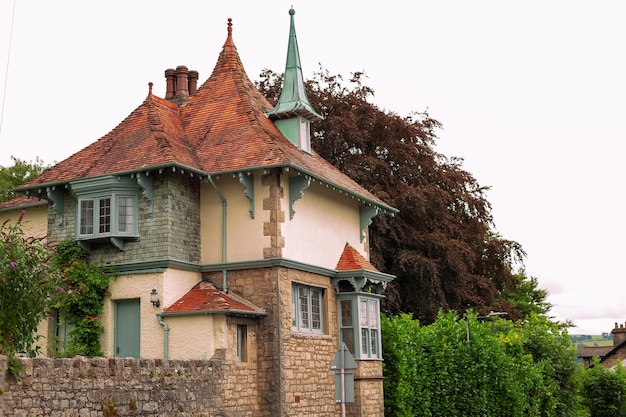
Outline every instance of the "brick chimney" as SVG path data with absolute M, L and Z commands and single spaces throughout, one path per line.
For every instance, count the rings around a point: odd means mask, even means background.
M 615 323 L 615 328 L 611 331 L 613 339 L 613 345 L 616 346 L 620 345 L 622 342 L 626 341 L 626 328 L 624 324 L 620 324 L 618 328 L 618 323 Z
M 176 70 L 172 69 L 166 69 L 165 71 L 166 83 L 166 93 L 165 98 L 169 100 L 173 98 L 175 96 L 176 80 Z
M 166 93 L 165 98 L 177 104 L 182 103 L 189 95 L 194 93 L 197 89 L 197 84 L 199 75 L 197 71 L 192 70 L 190 71 L 185 65 L 181 65 L 173 69 L 165 69 L 166 87 Z
M 188 74 L 188 91 L 189 95 L 193 95 L 196 92 L 197 88 L 197 84 L 199 76 L 199 75 L 198 71 L 192 70 L 190 70 Z

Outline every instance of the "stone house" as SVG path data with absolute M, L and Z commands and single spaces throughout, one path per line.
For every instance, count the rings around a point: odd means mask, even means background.
M 577 356 L 582 359 L 585 370 L 591 366 L 593 357 L 597 356 L 600 360 L 600 364 L 608 368 L 616 368 L 618 361 L 625 365 L 624 361 L 626 360 L 626 324 L 616 324 L 611 332 L 613 340 L 613 346 L 583 346 Z
M 91 260 L 113 266 L 119 275 L 111 283 L 102 320 L 106 330 L 101 340 L 106 356 L 175 359 L 222 358 L 233 365 L 223 384 L 242 390 L 241 415 L 336 415 L 335 374 L 328 369 L 338 349 L 344 342 L 358 365 L 354 373 L 354 403 L 347 406 L 349 416 L 383 416 L 380 302 L 384 289 L 393 276 L 379 272 L 369 261 L 368 226 L 374 216 L 397 211 L 336 169 L 311 149 L 311 122 L 321 117 L 312 107 L 305 92 L 294 24 L 294 12 L 291 8 L 289 39 L 283 89 L 277 106 L 271 106 L 247 77 L 233 40 L 232 23 L 229 18 L 226 39 L 210 77 L 199 86 L 199 73 L 182 66 L 165 70 L 166 97 L 155 96 L 150 82 L 146 99 L 107 135 L 52 167 L 17 191 L 32 197 L 0 205 L 0 218 L 13 216 L 28 204 L 27 217 L 36 210 L 44 210 L 47 229 L 48 241 L 75 240 L 88 252 Z M 49 341 L 64 335 L 67 325 L 58 318 L 42 324 L 41 331 Z

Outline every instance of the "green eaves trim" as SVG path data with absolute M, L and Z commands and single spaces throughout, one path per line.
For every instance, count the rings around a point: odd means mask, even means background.
M 199 177 L 201 179 L 208 181 L 208 177 L 218 177 L 222 175 L 237 175 L 240 173 L 246 173 L 259 170 L 268 170 L 274 168 L 283 168 L 288 172 L 291 168 L 302 175 L 310 176 L 312 180 L 345 194 L 362 201 L 366 204 L 379 207 L 386 214 L 395 215 L 399 210 L 381 202 L 373 200 L 356 192 L 347 189 L 322 179 L 313 173 L 303 169 L 295 165 L 288 163 L 273 164 L 265 166 L 256 166 L 218 172 L 207 172 L 181 164 L 174 163 L 144 167 L 137 169 L 119 172 L 96 177 L 90 177 L 88 178 L 108 177 L 112 176 L 119 177 L 141 173 L 147 173 L 157 170 L 161 173 L 168 169 L 172 171 Z M 48 188 L 62 186 L 66 187 L 70 182 L 83 179 L 74 179 L 70 180 L 60 181 L 38 184 L 26 187 L 20 187 L 15 189 L 16 192 L 28 195 L 45 193 Z
M 133 262 L 114 264 L 107 264 L 106 266 L 112 268 L 116 273 L 121 274 L 158 273 L 164 272 L 169 268 L 179 269 L 188 271 L 199 272 L 215 272 L 262 268 L 281 267 L 289 268 L 312 273 L 333 278 L 347 274 L 351 276 L 355 274 L 355 271 L 338 271 L 287 259 L 281 258 L 272 258 L 263 260 L 210 264 L 201 264 L 168 259 L 160 259 L 138 262 Z M 365 274 L 379 280 L 386 279 L 391 280 L 395 278 L 391 275 L 373 271 L 359 271 L 359 274 Z
M 174 312 L 168 313 L 166 312 L 160 313 L 162 317 L 189 316 L 201 315 L 222 314 L 233 316 L 244 317 L 258 317 L 267 316 L 268 313 L 263 311 L 255 312 L 241 310 L 231 309 L 224 310 L 210 310 L 187 312 Z

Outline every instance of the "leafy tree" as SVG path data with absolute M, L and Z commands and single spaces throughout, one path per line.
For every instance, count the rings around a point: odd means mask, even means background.
M 512 291 L 519 282 L 512 272 L 512 266 L 523 258 L 524 252 L 518 243 L 504 239 L 494 232 L 490 206 L 485 194 L 487 188 L 480 185 L 470 173 L 462 169 L 462 159 L 448 158 L 434 150 L 440 123 L 424 112 L 401 117 L 391 111 L 384 111 L 368 101 L 373 95 L 373 90 L 363 84 L 364 73 L 355 72 L 346 84 L 340 75 L 332 75 L 321 69 L 307 83 L 309 100 L 326 119 L 314 123 L 312 145 L 316 152 L 373 193 L 400 211 L 395 217 L 377 216 L 370 228 L 371 261 L 382 271 L 396 275 L 396 279 L 389 285 L 384 308 L 389 314 L 410 313 L 424 324 L 433 323 L 440 308 L 462 312 L 470 308 L 485 313 L 491 310 L 507 311 L 511 319 L 521 318 L 522 314 L 502 294 L 505 289 Z M 279 95 L 282 77 L 266 69 L 257 85 L 271 103 L 275 103 Z
M 59 293 L 61 283 L 57 270 L 50 259 L 54 254 L 53 250 L 39 239 L 28 237 L 24 231 L 22 221 L 24 213 L 22 213 L 17 222 L 13 224 L 6 220 L 0 227 L 0 353 L 11 357 L 17 353 L 36 354 L 36 349 L 33 345 L 35 341 L 35 332 L 39 323 L 44 319 Z
M 622 416 L 626 415 L 626 372 L 620 363 L 613 372 L 599 364 L 599 358 L 595 357 L 592 366 L 585 373 L 583 380 L 583 396 L 589 408 L 591 417 L 607 417 Z
M 10 157 L 13 162 L 13 165 L 9 167 L 4 167 L 0 166 L 0 202 L 8 201 L 17 195 L 12 190 L 22 184 L 34 178 L 43 172 L 47 167 L 41 159 L 37 158 L 35 162 L 27 162 L 13 156 Z
M 538 281 L 536 277 L 527 277 L 525 269 L 520 269 L 514 276 L 516 283 L 514 287 L 510 289 L 505 289 L 503 293 L 504 298 L 511 304 L 512 308 L 519 312 L 523 320 L 534 315 L 543 316 L 547 315 L 552 308 L 552 304 L 547 301 L 548 294 L 546 290 L 538 288 Z

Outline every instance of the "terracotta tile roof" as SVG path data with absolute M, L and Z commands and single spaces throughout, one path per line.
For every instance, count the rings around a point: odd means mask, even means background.
M 47 205 L 48 203 L 47 201 L 42 199 L 23 195 L 14 198 L 10 200 L 4 202 L 0 202 L 0 211 L 11 210 L 36 206 Z
M 347 243 L 335 269 L 339 271 L 367 270 L 370 271 L 379 272 L 374 266 L 353 247 Z
M 264 311 L 239 297 L 233 294 L 226 294 L 219 290 L 209 282 L 202 281 L 197 284 L 187 293 L 181 298 L 169 307 L 164 310 L 164 315 L 190 314 L 205 313 L 219 313 L 239 315 L 265 315 Z
M 144 170 L 157 167 L 182 165 L 205 175 L 241 171 L 274 166 L 290 167 L 294 169 L 392 212 L 396 211 L 342 173 L 315 153 L 308 154 L 297 148 L 286 139 L 266 114 L 272 107 L 248 78 L 244 69 L 232 38 L 232 29 L 229 22 L 228 35 L 212 74 L 198 89 L 178 106 L 170 101 L 153 96 L 151 87 L 146 100 L 112 131 L 94 143 L 47 170 L 39 177 L 21 187 L 23 191 L 35 189 L 76 179 Z

